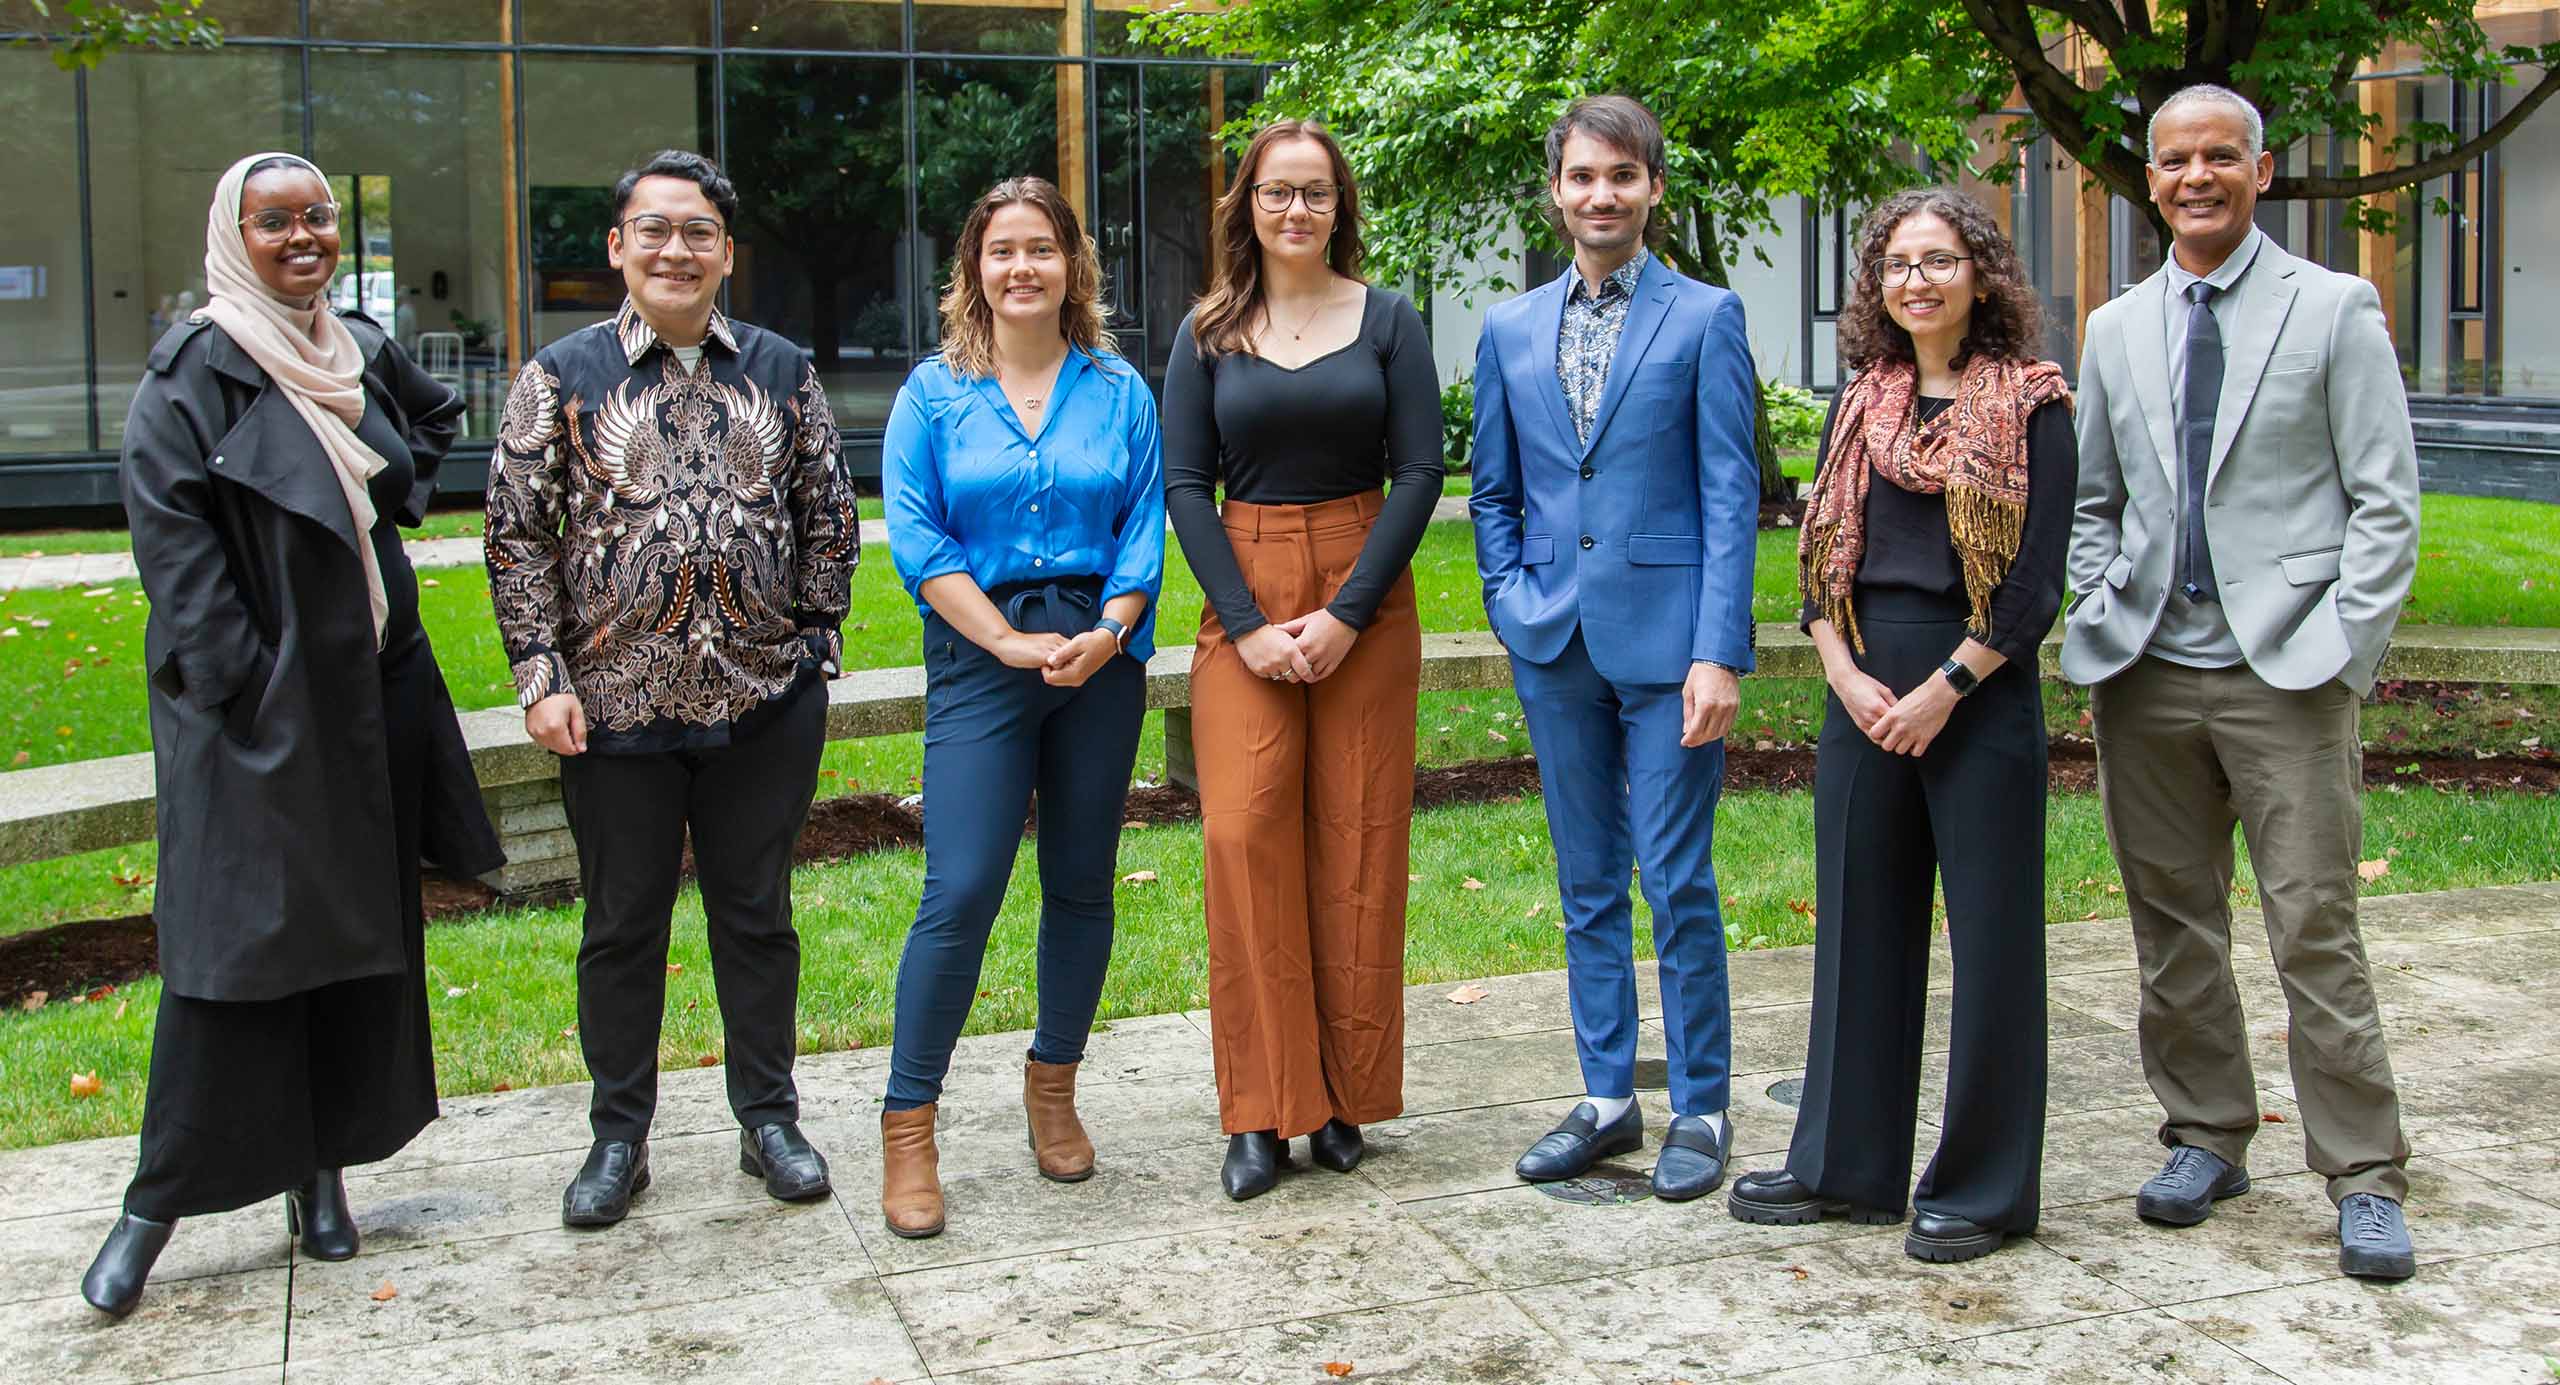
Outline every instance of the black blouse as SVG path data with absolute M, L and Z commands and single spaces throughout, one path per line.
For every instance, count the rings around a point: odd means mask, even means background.
M 373 546 L 384 584 L 388 607 L 380 657 L 387 662 L 401 653 L 421 633 L 420 596 L 415 573 L 406 555 L 397 526 L 400 512 L 409 501 L 416 484 L 416 461 L 407 441 L 393 426 L 378 402 L 370 400 L 357 430 L 358 439 L 384 459 L 386 466 L 367 483 L 368 494 L 378 515 L 368 540 Z
M 2069 404 L 2055 398 L 2028 416 L 2028 499 L 2020 550 L 1987 604 L 1993 638 L 1985 644 L 2011 662 L 2034 668 L 2038 650 L 2060 611 L 2077 479 L 2076 438 Z M 1959 607 L 1966 602 L 1962 568 L 1952 543 L 1943 494 L 1909 492 L 1878 476 L 1870 484 L 1865 508 L 1866 538 L 1854 590 L 1888 588 L 1946 597 Z M 1819 468 L 1827 468 L 1840 396 L 1836 393 L 1824 426 Z M 1923 422 L 1951 406 L 1952 399 L 1921 396 L 1915 401 Z M 1822 613 L 1809 598 L 1799 610 L 1799 626 L 1807 626 Z
M 1242 575 L 1216 509 L 1220 480 L 1229 498 L 1254 504 L 1311 505 L 1394 485 L 1349 577 L 1328 604 L 1327 611 L 1355 629 L 1365 629 L 1393 583 L 1408 568 L 1440 496 L 1444 474 L 1438 375 L 1428 336 L 1417 309 L 1402 295 L 1369 286 L 1358 335 L 1349 345 L 1294 370 L 1245 352 L 1203 359 L 1188 315 L 1178 330 L 1164 389 L 1162 428 L 1167 511 L 1184 553 L 1231 640 L 1267 624 Z

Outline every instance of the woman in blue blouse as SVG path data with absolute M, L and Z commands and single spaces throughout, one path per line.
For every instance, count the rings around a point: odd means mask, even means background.
M 1145 671 L 1164 556 L 1164 507 L 1157 413 L 1141 374 L 1115 354 L 1102 309 L 1096 249 L 1053 184 L 1029 176 L 999 183 L 976 202 L 962 230 L 942 305 L 943 351 L 916 366 L 897 397 L 884 438 L 885 506 L 894 562 L 925 621 L 925 889 L 900 965 L 884 1129 L 883 1218 L 900 1237 L 934 1236 L 945 1224 L 933 1127 L 943 1079 L 976 990 L 989 933 L 1007 889 L 1029 806 L 1037 794 L 1042 905 L 1038 949 L 1039 1016 L 1023 1086 L 1030 1141 L 1042 1175 L 1066 1183 L 1090 1177 L 1094 1153 L 1074 1110 L 1074 1080 L 1101 992 L 1113 934 L 1112 890 L 1119 830 L 1143 713 Z

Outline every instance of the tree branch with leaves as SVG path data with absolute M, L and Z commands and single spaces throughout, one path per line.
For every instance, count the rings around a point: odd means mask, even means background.
M 199 14 L 206 0 L 160 0 L 154 5 L 132 6 L 88 0 L 27 0 L 45 31 L 16 41 L 50 48 L 54 64 L 65 73 L 95 69 L 108 55 L 134 48 L 214 48 L 222 42 L 221 24 Z M 60 26 L 54 23 L 59 9 Z

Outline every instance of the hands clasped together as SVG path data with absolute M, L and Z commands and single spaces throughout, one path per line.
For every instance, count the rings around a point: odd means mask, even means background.
M 1234 640 L 1247 668 L 1257 676 L 1276 681 L 1306 683 L 1320 682 L 1340 667 L 1358 638 L 1359 631 L 1321 607 L 1291 620 L 1263 625 Z

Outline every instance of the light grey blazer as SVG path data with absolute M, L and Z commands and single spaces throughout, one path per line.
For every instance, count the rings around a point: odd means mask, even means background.
M 2226 366 L 2206 486 L 2208 540 L 2224 613 L 2249 668 L 2272 687 L 2301 691 L 2338 679 L 2361 696 L 2369 690 L 2414 575 L 2419 493 L 2414 444 L 2398 362 L 2372 285 L 2292 256 L 2269 241 L 2225 301 Z M 2066 620 L 2061 669 L 2076 684 L 2109 679 L 2143 654 L 2173 586 L 2178 531 L 2176 423 L 2166 341 L 2166 268 L 2092 313 L 2087 326 L 2078 384 L 2079 485 L 2066 574 L 2076 601 Z

